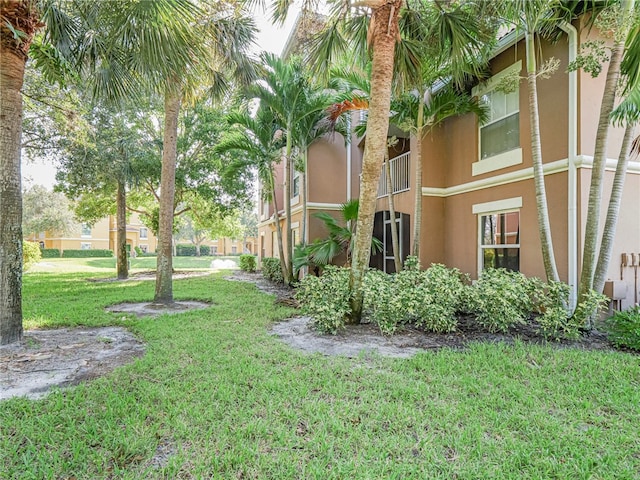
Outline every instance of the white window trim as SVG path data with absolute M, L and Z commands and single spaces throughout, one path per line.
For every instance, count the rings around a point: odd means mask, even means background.
M 487 125 L 478 125 L 478 148 L 477 150 L 478 160 L 472 164 L 472 176 L 476 176 L 523 163 L 522 148 L 520 147 L 484 159 L 480 159 L 481 149 L 481 138 L 480 129 Z M 485 82 L 477 86 L 472 89 L 472 95 L 479 97 L 494 90 L 499 81 L 508 75 L 515 71 L 520 72 L 522 69 L 522 61 L 520 60 L 490 78 Z M 498 121 L 509 116 L 507 115 L 502 118 L 494 120 Z
M 472 205 L 472 213 L 477 216 L 477 233 L 476 237 L 477 251 L 477 275 L 480 276 L 483 270 L 483 259 L 482 250 L 488 248 L 504 248 L 504 245 L 482 245 L 481 240 L 482 229 L 481 220 L 482 217 L 490 214 L 498 214 L 516 212 L 521 213 L 522 203 L 522 197 L 514 197 L 506 199 L 478 204 Z M 520 249 L 520 243 L 516 244 L 509 244 L 509 248 L 516 248 Z
M 299 194 L 295 196 L 292 196 L 291 199 L 290 205 L 296 205 L 300 203 L 300 199 L 301 193 L 300 195 L 301 187 L 301 177 L 300 172 L 296 170 L 293 175 L 291 187 L 292 194 L 293 192 L 293 186 L 297 178 L 300 183 L 298 189 L 299 187 Z

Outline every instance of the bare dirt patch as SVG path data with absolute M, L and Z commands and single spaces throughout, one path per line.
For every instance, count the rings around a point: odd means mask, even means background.
M 70 328 L 47 330 L 32 330 L 26 332 L 22 341 L 17 343 L 0 347 L 0 400 L 14 397 L 23 396 L 34 399 L 44 396 L 54 387 L 67 387 L 108 374 L 117 367 L 130 363 L 144 354 L 144 345 L 129 331 L 120 327 L 107 327 L 103 328 Z
M 470 343 L 479 341 L 495 343 L 500 342 L 511 344 L 519 340 L 526 343 L 547 344 L 557 348 L 575 348 L 587 350 L 611 350 L 613 346 L 607 341 L 605 333 L 594 331 L 576 341 L 546 342 L 539 335 L 532 324 L 523 325 L 506 334 L 494 334 L 479 330 L 471 318 L 461 317 L 457 331 L 446 334 L 439 334 L 427 332 L 409 326 L 392 336 L 384 336 L 374 324 L 349 325 L 336 335 L 322 334 L 313 328 L 313 320 L 309 317 L 295 317 L 273 325 L 271 332 L 294 348 L 311 353 L 320 353 L 326 355 L 340 355 L 350 357 L 356 357 L 373 353 L 385 357 L 407 358 L 421 352 L 437 350 L 442 348 L 465 349 Z
M 224 277 L 226 280 L 253 283 L 261 291 L 265 293 L 271 294 L 276 296 L 276 302 L 296 307 L 298 306 L 298 304 L 294 297 L 295 291 L 293 288 L 287 285 L 275 283 L 264 278 L 261 272 L 257 272 L 251 273 L 239 270 L 237 270 L 231 275 Z
M 158 316 L 162 314 L 172 314 L 183 313 L 187 311 L 209 308 L 213 304 L 201 301 L 181 301 L 168 304 L 163 304 L 143 302 L 137 303 L 122 303 L 110 306 L 105 308 L 108 312 L 133 314 L 138 317 L 153 316 Z

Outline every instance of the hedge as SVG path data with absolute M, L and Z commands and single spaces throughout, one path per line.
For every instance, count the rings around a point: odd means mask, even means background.
M 86 250 L 68 249 L 63 251 L 62 256 L 64 258 L 77 258 L 100 257 L 113 257 L 113 252 L 108 249 L 92 249 Z
M 42 258 L 58 258 L 62 255 L 59 249 L 41 249 Z
M 262 270 L 263 276 L 267 279 L 277 283 L 284 283 L 284 279 L 282 273 L 282 269 L 280 259 L 272 257 L 267 257 L 262 259 Z
M 256 256 L 249 254 L 242 254 L 239 258 L 239 266 L 241 270 L 249 272 L 255 272 L 256 268 Z
M 191 244 L 178 244 L 176 247 L 176 256 L 196 256 L 196 246 Z M 200 255 L 206 256 L 210 255 L 210 247 L 205 245 L 200 245 Z

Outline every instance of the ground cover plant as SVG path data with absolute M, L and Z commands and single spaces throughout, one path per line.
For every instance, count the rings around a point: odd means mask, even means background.
M 275 478 L 282 479 L 315 478 L 491 478 L 514 479 L 563 478 L 635 478 L 640 470 L 640 363 L 637 356 L 620 352 L 594 352 L 521 344 L 473 344 L 463 351 L 444 349 L 401 360 L 365 355 L 355 359 L 302 354 L 269 335 L 270 323 L 293 314 L 248 284 L 222 280 L 222 274 L 174 281 L 175 298 L 206 300 L 214 305 L 206 310 L 139 320 L 103 312 L 106 305 L 123 301 L 144 301 L 153 297 L 153 282 L 98 283 L 85 280 L 109 272 L 86 272 L 30 273 L 25 276 L 25 314 L 27 328 L 84 325 L 125 325 L 148 344 L 145 356 L 101 379 L 33 401 L 17 398 L 0 403 L 0 478 L 40 479 L 45 478 Z

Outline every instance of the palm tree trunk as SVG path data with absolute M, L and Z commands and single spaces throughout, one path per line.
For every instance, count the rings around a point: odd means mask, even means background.
M 166 304 L 173 303 L 172 284 L 172 238 L 175 191 L 175 174 L 177 155 L 177 132 L 178 120 L 181 102 L 181 94 L 179 89 L 173 91 L 168 89 L 165 93 L 165 116 L 161 179 L 158 239 L 156 284 L 154 302 Z
M 587 215 L 584 237 L 583 257 L 578 296 L 579 302 L 594 286 L 594 278 L 596 266 L 596 257 L 598 237 L 600 222 L 600 207 L 602 199 L 603 182 L 609 133 L 610 115 L 613 110 L 620 73 L 620 67 L 624 46 L 623 42 L 617 41 L 613 46 L 602 99 L 598 127 L 596 135 L 594 156 L 591 177 Z
M 552 240 L 544 178 L 539 120 L 537 90 L 534 32 L 526 32 L 527 81 L 529 93 L 530 127 L 531 142 L 537 210 L 538 225 L 545 273 L 548 281 L 559 281 Z
M 275 181 L 272 170 L 269 173 L 270 177 L 269 180 L 271 192 L 272 199 L 274 207 L 274 215 L 276 231 L 277 235 L 278 247 L 281 269 L 282 269 L 283 279 L 287 280 L 287 268 L 284 253 L 282 228 L 280 224 L 279 213 L 276 194 Z
M 388 206 L 390 215 L 390 226 L 392 241 L 392 245 L 394 257 L 394 265 L 396 274 L 402 270 L 402 263 L 400 258 L 399 249 L 398 231 L 396 227 L 396 220 L 394 199 L 393 186 L 391 174 L 390 160 L 389 158 L 388 149 L 386 149 L 385 154 L 384 163 L 387 187 Z
M 307 189 L 307 164 L 308 158 L 307 154 L 308 150 L 306 152 L 305 150 L 303 171 L 301 173 L 301 178 L 302 186 L 301 184 L 302 198 L 302 212 L 301 235 L 300 239 L 302 243 L 306 244 L 307 215 L 307 198 L 308 194 Z
M 600 250 L 594 278 L 593 289 L 600 293 L 603 291 L 605 281 L 611 257 L 618 219 L 621 201 L 625 180 L 635 126 L 634 124 L 628 124 L 626 128 L 614 177 L 607 213 L 604 229 L 602 235 Z
M 291 213 L 291 183 L 293 175 L 293 163 L 291 158 L 292 146 L 292 137 L 291 133 L 293 126 L 289 123 L 287 126 L 287 133 L 285 161 L 284 190 L 285 214 L 285 224 L 287 243 L 285 262 L 286 272 L 285 283 L 289 284 L 293 283 L 293 244 L 293 234 L 291 226 L 292 222 Z
M 22 219 L 21 170 L 21 147 L 22 105 L 21 89 L 23 82 L 26 56 L 5 45 L 6 37 L 0 43 L 0 261 L 0 344 L 7 344 L 19 341 L 22 337 Z M 0 32 L 4 36 L 9 36 L 9 32 L 4 28 L 4 16 Z
M 416 136 L 416 152 L 415 156 L 416 160 L 415 198 L 414 215 L 414 227 L 413 236 L 412 255 L 419 259 L 420 255 L 421 239 L 422 202 L 422 178 L 423 174 L 422 155 L 422 149 L 424 114 L 424 97 L 421 97 L 418 109 Z
M 398 34 L 398 14 L 403 2 L 399 0 L 393 0 L 373 10 L 371 22 L 369 28 L 373 54 L 372 63 L 370 103 L 360 190 L 360 204 L 356 228 L 349 287 L 352 295 L 350 322 L 357 323 L 361 320 L 364 296 L 363 287 L 364 277 L 369 265 L 378 186 L 388 131 L 395 44 Z
M 118 179 L 117 194 L 117 211 L 116 215 L 117 229 L 116 241 L 117 271 L 117 279 L 124 279 L 128 278 L 128 263 L 126 245 L 126 187 L 123 179 Z

